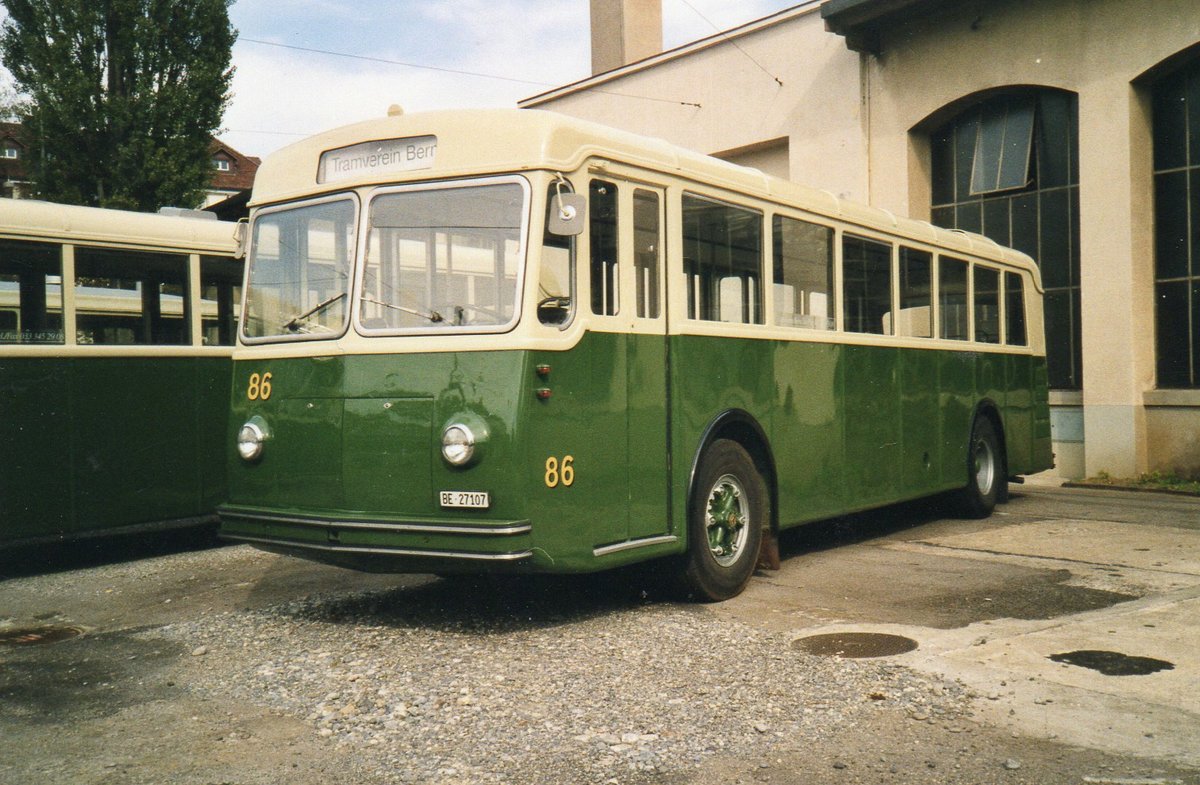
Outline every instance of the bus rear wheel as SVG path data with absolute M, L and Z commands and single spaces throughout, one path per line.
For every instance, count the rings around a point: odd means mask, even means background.
M 1001 484 L 1007 482 L 1004 455 L 995 427 L 989 417 L 976 416 L 972 429 L 967 458 L 967 482 L 960 495 L 963 512 L 970 518 L 986 518 L 992 513 L 1001 495 Z
M 728 599 L 740 593 L 750 579 L 756 564 L 764 527 L 769 522 L 769 505 L 766 485 L 752 458 L 740 444 L 725 438 L 713 442 L 702 455 L 696 475 L 689 507 L 689 541 L 687 562 L 682 575 L 686 589 L 702 601 L 718 601 Z

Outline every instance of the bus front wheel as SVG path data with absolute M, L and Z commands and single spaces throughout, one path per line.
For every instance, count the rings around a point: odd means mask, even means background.
M 992 513 L 1000 496 L 1001 483 L 1007 482 L 1003 452 L 995 427 L 989 417 L 980 415 L 976 417 L 972 429 L 967 458 L 967 483 L 960 494 L 964 513 L 970 518 L 986 518 Z
M 684 585 L 695 596 L 704 601 L 720 601 L 738 595 L 750 579 L 757 561 L 763 529 L 769 522 L 769 504 L 766 486 L 751 457 L 741 445 L 731 440 L 720 439 L 713 442 L 702 455 L 697 471 L 689 507 L 689 541 L 687 562 L 683 572 Z

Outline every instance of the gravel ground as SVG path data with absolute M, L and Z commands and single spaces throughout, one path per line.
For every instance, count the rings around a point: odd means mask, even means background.
M 637 783 L 688 773 L 710 759 L 736 754 L 740 759 L 773 758 L 846 732 L 882 709 L 950 728 L 966 719 L 969 696 L 959 685 L 936 681 L 883 661 L 826 659 L 798 653 L 788 637 L 717 619 L 701 607 L 645 602 L 620 579 L 504 582 L 434 581 L 424 587 L 335 596 L 318 595 L 261 609 L 218 614 L 141 633 L 170 639 L 192 653 L 190 689 L 201 697 L 236 698 L 296 717 L 345 753 L 363 778 L 390 783 Z
M 802 629 L 771 624 L 776 608 L 710 606 L 674 602 L 646 572 L 515 580 L 366 575 L 237 547 L 178 554 L 143 553 L 141 559 L 114 564 L 64 563 L 49 573 L 38 558 L 0 564 L 0 629 L 40 624 L 77 625 L 85 634 L 50 646 L 0 647 L 0 736 L 8 742 L 0 763 L 0 782 L 30 785 L 331 785 L 506 783 L 660 785 L 1200 785 L 1200 774 L 1161 762 L 1064 745 L 1044 727 L 999 730 L 969 715 L 992 697 L 885 660 L 843 660 L 809 656 L 791 647 Z M 820 592 L 794 585 L 787 597 L 832 619 L 876 613 L 877 600 L 838 604 Z M 896 604 L 926 602 L 926 592 L 908 593 L 900 584 Z M 861 559 L 838 567 L 862 582 Z

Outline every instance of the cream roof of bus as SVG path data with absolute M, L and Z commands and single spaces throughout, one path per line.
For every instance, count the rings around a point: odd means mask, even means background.
M 35 200 L 0 199 L 0 236 L 63 242 L 88 242 L 102 244 L 117 244 L 160 249 L 188 250 L 232 256 L 237 250 L 236 225 L 230 222 L 58 204 Z
M 552 112 L 536 110 L 478 109 L 445 111 L 389 116 L 332 129 L 291 145 L 266 158 L 257 173 L 250 205 L 254 207 L 320 193 L 405 180 L 421 180 L 538 169 L 567 172 L 577 169 L 588 157 L 612 160 L 733 189 L 753 197 L 794 204 L 816 213 L 940 246 L 994 258 L 1038 272 L 1027 255 L 1001 246 L 981 235 L 936 227 L 926 222 L 898 217 L 886 211 L 838 198 L 832 194 L 681 148 L 656 138 L 646 137 Z M 438 140 L 434 166 L 406 173 L 372 173 L 320 187 L 316 181 L 321 153 L 369 141 L 414 138 L 433 135 Z

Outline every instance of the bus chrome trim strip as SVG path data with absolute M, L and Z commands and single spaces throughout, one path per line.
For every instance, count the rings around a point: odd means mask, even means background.
M 452 559 L 497 562 L 512 562 L 530 558 L 533 554 L 532 550 L 493 554 L 484 554 L 467 552 L 407 549 L 383 547 L 373 547 L 330 545 L 291 540 L 221 533 L 221 538 L 257 545 L 290 549 L 302 549 L 333 553 L 400 556 L 423 558 Z
M 678 543 L 678 537 L 674 535 L 664 535 L 629 541 L 593 548 L 593 556 L 598 557 L 606 556 L 611 554 L 640 548 L 666 544 Z
M 299 517 L 253 514 L 246 514 L 238 512 L 220 512 L 222 518 L 255 522 L 289 524 L 323 528 L 427 534 L 455 534 L 477 536 L 511 536 L 531 533 L 532 527 L 528 521 L 514 521 L 502 526 L 480 526 L 476 525 L 395 523 L 378 521 L 329 520 Z

